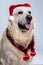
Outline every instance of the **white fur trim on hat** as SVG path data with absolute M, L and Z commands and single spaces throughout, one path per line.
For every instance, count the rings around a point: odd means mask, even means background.
M 27 11 L 27 10 L 31 11 L 31 9 L 32 8 L 28 7 L 23 6 L 25 7 L 22 6 L 20 7 L 18 7 L 13 10 L 13 15 L 16 11 L 17 12 L 22 9 L 24 12 L 24 10 Z

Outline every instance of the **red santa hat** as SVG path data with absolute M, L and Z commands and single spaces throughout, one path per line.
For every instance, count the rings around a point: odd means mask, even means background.
M 9 20 L 13 21 L 14 20 L 13 13 L 14 9 L 18 7 L 31 7 L 31 5 L 27 3 L 23 4 L 19 4 L 10 6 L 9 10 L 9 14 L 10 14 Z

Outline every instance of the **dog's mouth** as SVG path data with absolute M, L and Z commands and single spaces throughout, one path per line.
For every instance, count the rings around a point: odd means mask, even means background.
M 27 23 L 22 25 L 21 23 L 18 23 L 18 27 L 21 29 L 25 30 L 29 30 L 31 26 L 31 23 Z

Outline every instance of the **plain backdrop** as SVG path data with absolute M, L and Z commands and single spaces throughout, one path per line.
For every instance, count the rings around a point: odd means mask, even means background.
M 35 37 L 35 41 L 36 45 L 35 44 L 37 54 L 36 55 L 33 59 L 34 60 L 30 63 L 35 64 L 43 64 L 43 0 L 0 0 L 0 40 L 2 37 L 2 35 L 8 24 L 9 10 L 9 6 L 13 4 L 22 3 L 30 3 L 32 7 L 32 13 L 35 19 L 36 26 L 34 32 Z

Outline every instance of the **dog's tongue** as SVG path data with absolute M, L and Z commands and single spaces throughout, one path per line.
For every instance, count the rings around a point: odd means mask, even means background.
M 31 25 L 29 24 L 25 24 L 25 26 L 28 30 L 29 29 Z

